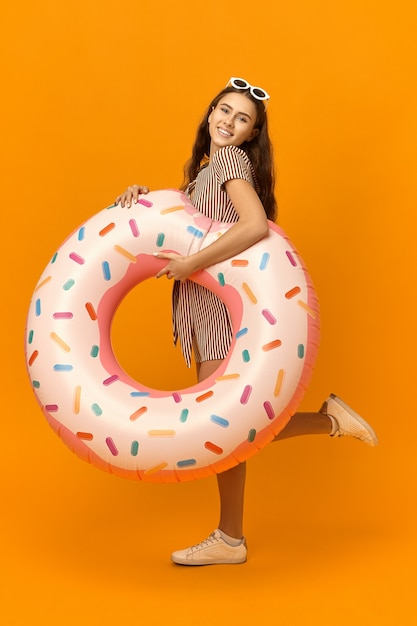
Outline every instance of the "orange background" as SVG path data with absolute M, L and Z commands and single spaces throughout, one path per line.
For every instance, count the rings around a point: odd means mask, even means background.
M 1 617 L 5 624 L 211 624 L 267 622 L 289 625 L 415 624 L 416 500 L 415 439 L 415 258 L 417 135 L 415 2 L 272 0 L 257 7 L 250 1 L 214 3 L 88 0 L 8 2 L 3 10 L 1 49 L 1 151 L 2 155 L 1 280 L 3 295 L 1 334 L 2 402 L 1 470 L 2 494 Z M 301 408 L 317 409 L 330 390 L 342 396 L 373 424 L 381 440 L 375 451 L 355 441 L 306 438 L 271 445 L 249 462 L 245 529 L 251 551 L 247 565 L 231 568 L 178 568 L 169 563 L 170 552 L 205 537 L 217 523 L 217 499 L 214 479 L 178 485 L 143 484 L 116 479 L 77 460 L 49 429 L 34 400 L 25 371 L 23 336 L 27 309 L 36 281 L 57 246 L 82 222 L 112 201 L 127 185 L 138 181 L 155 189 L 180 185 L 198 121 L 212 95 L 221 89 L 231 75 L 244 77 L 271 92 L 270 119 L 278 172 L 279 221 L 304 256 L 322 303 L 322 343 L 315 373 Z M 191 377 L 170 345 L 168 281 L 150 282 L 134 291 L 122 305 L 114 324 L 115 351 L 125 368 L 148 384 L 174 386 Z M 149 300 L 161 302 L 156 324 Z

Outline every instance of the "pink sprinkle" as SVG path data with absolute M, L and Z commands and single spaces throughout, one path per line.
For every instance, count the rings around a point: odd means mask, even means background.
M 252 391 L 252 386 L 250 385 L 246 385 L 240 399 L 241 404 L 247 404 L 248 401 Z
M 270 402 L 269 401 L 265 401 L 263 404 L 265 410 L 269 419 L 272 420 L 275 418 L 275 414 L 272 406 Z
M 103 385 L 107 386 L 113 383 L 119 379 L 120 378 L 116 375 L 113 375 L 103 381 Z
M 290 251 L 286 251 L 286 254 L 290 262 L 294 267 L 297 266 L 297 263 L 294 257 Z
M 133 237 L 137 237 L 141 234 L 140 233 L 137 223 L 135 219 L 130 219 L 129 222 L 130 227 L 133 235 L 135 236 Z
M 72 319 L 73 317 L 73 313 L 69 312 L 57 312 L 53 314 L 53 318 L 56 319 Z
M 58 405 L 54 404 L 48 404 L 50 405 L 45 405 L 45 410 L 49 412 L 54 412 L 58 411 Z
M 153 203 L 147 200 L 143 199 L 139 199 L 138 202 L 138 204 L 140 204 L 148 208 L 152 207 L 153 205 Z
M 117 449 L 111 437 L 107 437 L 105 441 L 110 451 L 113 456 L 117 456 L 119 454 Z
M 69 254 L 69 257 L 77 263 L 81 265 L 85 263 L 85 259 L 73 252 Z
M 266 319 L 271 325 L 275 325 L 277 321 L 276 319 L 268 309 L 264 309 L 263 308 L 262 313 Z
M 182 396 L 178 392 L 174 392 L 172 395 L 175 402 L 178 403 L 182 401 Z

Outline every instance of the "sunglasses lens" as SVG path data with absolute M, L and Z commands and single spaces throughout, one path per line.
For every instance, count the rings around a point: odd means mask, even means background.
M 245 89 L 249 87 L 248 83 L 245 81 L 241 79 L 234 79 L 232 83 L 234 87 L 242 89 Z
M 261 99 L 266 99 L 267 97 L 266 93 L 261 89 L 259 88 L 253 88 L 253 95 L 258 98 Z

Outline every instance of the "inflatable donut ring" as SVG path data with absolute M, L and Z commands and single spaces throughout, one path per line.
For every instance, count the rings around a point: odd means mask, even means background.
M 123 477 L 156 482 L 183 481 L 200 478 L 229 469 L 259 451 L 281 431 L 297 408 L 308 385 L 318 348 L 319 330 L 318 301 L 308 274 L 299 256 L 282 230 L 270 221 L 268 235 L 240 255 L 194 274 L 191 279 L 214 292 L 226 303 L 232 319 L 233 339 L 229 354 L 213 376 L 189 388 L 170 391 L 152 389 L 129 377 L 116 360 L 110 341 L 111 322 L 117 308 L 128 292 L 143 280 L 154 276 L 167 262 L 154 256 L 155 251 L 172 251 L 187 256 L 210 244 L 232 225 L 212 221 L 196 211 L 185 194 L 177 190 L 160 190 L 142 196 L 130 210 L 114 204 L 90 218 L 65 241 L 46 268 L 35 290 L 30 307 L 26 332 L 27 367 L 35 394 L 51 427 L 78 456 L 99 468 Z

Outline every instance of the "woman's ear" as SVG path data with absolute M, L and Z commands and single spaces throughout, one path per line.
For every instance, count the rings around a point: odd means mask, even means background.
M 211 110 L 210 114 L 207 121 L 208 121 L 209 124 L 211 120 L 211 115 L 214 110 L 214 105 Z
M 255 128 L 252 132 L 250 138 L 249 137 L 248 141 L 252 141 L 255 137 L 259 135 L 260 130 Z

